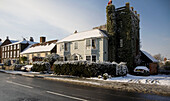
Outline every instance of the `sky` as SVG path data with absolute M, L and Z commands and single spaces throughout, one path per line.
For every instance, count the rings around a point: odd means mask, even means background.
M 33 37 L 35 41 L 39 42 L 39 37 L 43 36 L 47 37 L 47 40 L 52 40 L 57 39 L 59 40 L 71 34 L 76 30 L 79 32 L 89 30 L 97 26 L 101 25 L 106 24 L 106 7 L 109 0 L 0 0 L 0 38 L 4 41 L 8 35 L 9 39 L 16 40 L 21 40 L 24 38 L 29 39 L 29 37 Z M 146 51 L 152 55 L 159 54 L 170 59 L 170 10 L 169 12 L 170 6 L 170 0 L 113 0 L 113 4 L 114 4 L 116 8 L 124 6 L 126 2 L 129 2 L 131 7 L 132 5 L 136 11 L 140 14 L 140 29 L 141 49 Z

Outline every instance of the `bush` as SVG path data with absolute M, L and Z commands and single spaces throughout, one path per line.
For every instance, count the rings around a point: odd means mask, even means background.
M 97 77 L 99 75 L 104 75 L 102 74 L 107 73 L 109 75 L 113 76 L 117 76 L 117 74 L 120 75 L 116 70 L 118 70 L 117 68 L 121 67 L 117 64 L 115 63 L 105 62 L 101 62 L 97 63 L 91 62 L 93 63 L 86 61 L 71 61 L 73 62 L 68 61 L 66 62 L 56 61 L 53 66 L 54 68 L 54 72 L 59 75 L 70 75 L 82 77 Z M 120 70 L 122 70 L 121 68 Z
M 22 69 L 20 68 L 25 65 L 22 64 L 14 64 L 12 65 L 13 69 L 18 71 Z
M 6 66 L 10 66 L 11 64 L 11 60 L 7 59 L 4 61 L 4 65 Z
M 51 67 L 49 62 L 33 62 L 33 66 L 32 71 L 37 72 L 51 71 L 50 70 Z

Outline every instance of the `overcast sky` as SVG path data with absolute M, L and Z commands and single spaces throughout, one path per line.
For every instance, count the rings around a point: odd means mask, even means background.
M 72 33 L 76 30 L 78 30 L 78 32 L 92 29 L 92 28 L 106 23 L 106 14 L 105 9 L 109 0 L 0 0 L 0 38 L 5 40 L 7 35 L 11 39 L 18 40 L 22 40 L 23 37 L 28 39 L 32 36 L 35 40 L 39 42 L 39 36 L 46 36 L 48 40 L 61 39 L 67 36 Z M 124 6 L 126 2 L 130 2 L 130 6 L 133 6 L 136 11 L 140 14 L 141 21 L 140 24 L 141 32 L 140 30 L 141 38 L 141 43 L 142 49 L 148 52 L 152 55 L 158 54 L 159 53 L 166 57 L 170 58 L 170 4 L 170 0 L 113 0 L 113 4 L 117 7 Z

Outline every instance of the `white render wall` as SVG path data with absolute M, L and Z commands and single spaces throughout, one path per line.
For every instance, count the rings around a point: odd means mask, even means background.
M 94 49 L 86 49 L 86 39 L 82 40 L 74 41 L 70 42 L 66 42 L 69 43 L 68 52 L 64 52 L 64 46 L 63 48 L 60 52 L 61 45 L 65 46 L 64 45 L 63 41 L 62 43 L 57 43 L 57 54 L 61 56 L 61 57 L 65 57 L 66 55 L 71 54 L 69 55 L 77 54 L 81 55 L 83 59 L 79 59 L 82 60 L 86 60 L 86 56 L 89 56 L 96 55 L 96 60 L 98 60 L 102 62 L 103 61 L 108 61 L 108 40 L 106 37 L 103 37 L 99 38 L 94 38 L 92 39 L 96 39 L 97 42 L 96 47 L 98 48 Z M 77 42 L 78 42 L 78 49 L 74 49 L 74 43 Z

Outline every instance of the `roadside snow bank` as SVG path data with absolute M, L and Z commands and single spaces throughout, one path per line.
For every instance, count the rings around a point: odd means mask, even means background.
M 161 85 L 170 86 L 170 75 L 161 75 L 147 76 L 135 76 L 128 74 L 127 76 L 121 77 L 116 77 L 110 78 L 106 80 L 103 81 L 107 81 L 120 82 L 130 83 L 134 83 L 145 84 L 152 84 Z M 100 80 L 104 80 L 101 78 L 102 79 L 95 78 L 89 78 L 91 79 Z

